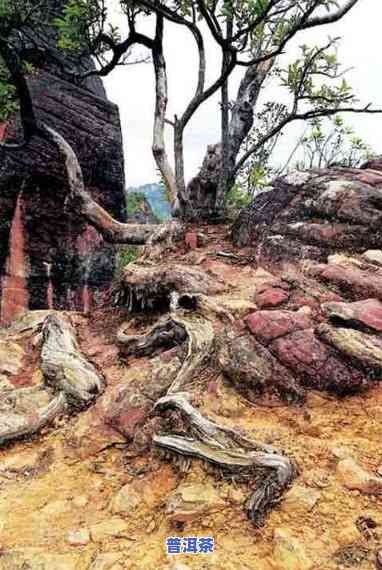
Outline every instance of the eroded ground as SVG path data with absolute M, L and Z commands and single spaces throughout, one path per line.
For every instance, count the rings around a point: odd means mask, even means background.
M 119 359 L 115 338 L 116 327 L 130 318 L 123 310 L 106 309 L 88 316 L 72 315 L 82 351 L 101 370 L 107 381 L 107 389 L 94 406 L 76 415 L 61 418 L 32 440 L 19 442 L 0 450 L 0 567 L 9 570 L 109 570 L 204 569 L 225 570 L 339 570 L 345 568 L 373 569 L 375 552 L 382 543 L 382 388 L 376 381 L 365 393 L 341 398 L 327 392 L 308 391 L 305 405 L 258 405 L 239 395 L 231 383 L 212 367 L 206 368 L 195 388 L 200 410 L 213 420 L 242 430 L 255 439 L 270 444 L 297 460 L 300 473 L 283 502 L 271 512 L 262 528 L 258 529 L 246 518 L 245 503 L 251 490 L 248 484 L 223 479 L 216 470 L 195 459 L 187 472 L 173 459 L 154 452 L 137 455 L 126 445 L 125 438 L 107 423 L 108 404 L 120 386 L 150 375 L 153 363 L 144 358 L 124 362 Z M 256 309 L 256 286 L 264 281 L 264 274 L 252 259 L 247 263 L 213 254 L 223 251 L 245 256 L 245 251 L 235 252 L 224 239 L 221 227 L 209 230 L 207 246 L 183 254 L 182 262 L 193 263 L 219 276 L 227 285 L 227 291 L 215 298 L 233 313 L 240 328 L 242 318 Z M 4 373 L 4 378 L 18 386 L 31 385 L 41 381 L 34 349 L 40 339 L 15 332 L 11 340 L 25 350 L 18 368 Z M 165 542 L 167 536 L 213 536 L 216 546 L 213 554 L 167 556 Z M 350 488 L 362 486 L 353 473 L 356 469 L 349 459 L 375 477 L 366 491 Z M 132 331 L 141 331 L 148 324 L 139 317 L 129 325 Z M 301 308 L 304 303 L 289 298 L 289 309 Z M 328 287 L 328 291 L 340 296 L 340 290 Z

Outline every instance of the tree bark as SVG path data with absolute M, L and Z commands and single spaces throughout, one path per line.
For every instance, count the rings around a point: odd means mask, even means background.
M 254 112 L 263 84 L 273 65 L 273 60 L 268 60 L 248 68 L 240 84 L 232 111 L 228 129 L 227 128 L 227 112 L 222 109 L 222 142 L 208 146 L 201 168 L 197 176 L 192 179 L 187 186 L 186 195 L 187 206 L 184 213 L 184 217 L 190 219 L 206 219 L 210 221 L 221 218 L 221 213 L 224 208 L 224 198 L 233 185 L 236 177 L 234 173 L 236 163 L 240 150 L 254 123 Z M 228 93 L 223 89 L 222 105 L 227 105 Z
M 152 52 L 155 75 L 156 103 L 154 118 L 153 142 L 152 151 L 159 170 L 162 176 L 169 193 L 172 205 L 176 205 L 178 194 L 178 190 L 174 173 L 169 161 L 165 146 L 164 133 L 165 127 L 168 96 L 166 65 L 165 59 L 163 53 L 163 16 L 157 15 L 156 35 L 153 45 Z

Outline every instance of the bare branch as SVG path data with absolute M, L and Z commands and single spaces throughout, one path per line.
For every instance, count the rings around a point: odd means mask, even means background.
M 334 13 L 323 16 L 319 16 L 313 17 L 309 19 L 302 25 L 300 29 L 306 29 L 314 27 L 333 23 L 338 21 L 344 17 L 360 0 L 347 0 L 343 7 L 339 9 Z
M 263 145 L 279 133 L 286 126 L 291 123 L 297 121 L 306 121 L 313 118 L 318 117 L 332 116 L 341 113 L 345 113 L 382 114 L 382 109 L 371 109 L 371 104 L 369 104 L 364 107 L 359 108 L 355 107 L 338 107 L 331 109 L 324 108 L 320 109 L 315 109 L 301 113 L 290 114 L 263 137 L 254 144 L 248 150 L 240 159 L 237 163 L 234 169 L 234 174 L 236 176 L 250 156 L 257 152 Z

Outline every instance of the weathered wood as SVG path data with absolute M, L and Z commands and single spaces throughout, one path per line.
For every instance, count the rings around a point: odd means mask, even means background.
M 49 315 L 44 322 L 42 329 L 43 343 L 41 354 L 41 368 L 47 385 L 51 386 L 54 390 L 63 392 L 69 402 L 76 407 L 83 407 L 93 402 L 105 387 L 105 380 L 95 368 L 80 351 L 73 328 L 67 318 L 58 313 Z
M 20 438 L 34 435 L 44 427 L 51 423 L 54 419 L 65 411 L 66 403 L 65 395 L 61 392 L 57 396 L 53 397 L 40 388 L 25 388 L 12 391 L 8 391 L 0 396 L 0 446 Z
M 53 143 L 62 155 L 65 161 L 66 170 L 70 189 L 70 199 L 71 205 L 77 212 L 85 218 L 87 222 L 97 229 L 106 240 L 113 243 L 123 243 L 135 245 L 144 245 L 153 232 L 160 230 L 160 226 L 143 224 L 126 224 L 117 221 L 93 199 L 89 193 L 85 189 L 82 171 L 76 155 L 73 149 L 67 141 L 55 129 L 43 124 L 42 132 L 47 140 Z
M 169 307 L 171 295 L 175 292 L 180 295 L 201 293 L 206 295 L 220 292 L 224 290 L 224 286 L 205 272 L 191 267 L 178 264 L 169 265 L 165 264 L 155 267 L 151 267 L 134 264 L 129 264 L 122 276 L 116 290 L 116 303 L 127 307 L 131 311 L 150 310 L 157 308 Z
M 145 356 L 149 356 L 159 349 L 168 349 L 182 343 L 187 339 L 187 335 L 183 327 L 171 319 L 156 325 L 146 334 L 140 335 L 126 335 L 123 331 L 123 326 L 117 334 L 117 339 L 121 347 L 121 351 L 124 356 L 134 356 L 138 357 Z
M 230 474 L 241 474 L 246 473 L 255 477 L 257 470 L 271 470 L 257 486 L 255 493 L 251 496 L 248 507 L 248 515 L 257 525 L 262 523 L 265 515 L 275 502 L 279 501 L 282 495 L 292 482 L 296 474 L 296 468 L 292 460 L 282 455 L 270 446 L 248 439 L 232 429 L 227 428 L 213 422 L 204 417 L 189 403 L 187 394 L 178 392 L 177 394 L 170 394 L 160 399 L 156 404 L 155 409 L 159 411 L 173 409 L 181 413 L 182 418 L 186 424 L 191 437 L 168 434 L 153 436 L 154 445 L 183 455 L 196 457 L 228 470 Z

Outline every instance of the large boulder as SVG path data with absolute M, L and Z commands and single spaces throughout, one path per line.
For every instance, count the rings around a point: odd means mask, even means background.
M 241 212 L 232 229 L 233 240 L 237 245 L 254 246 L 261 257 L 267 257 L 277 261 L 289 258 L 306 259 L 321 259 L 339 249 L 362 252 L 369 248 L 379 248 L 382 244 L 381 222 L 382 218 L 382 174 L 368 164 L 366 169 L 335 168 L 291 173 L 285 177 L 276 179 L 269 190 L 256 196 L 251 206 Z
M 0 150 L 0 265 L 2 321 L 8 323 L 27 308 L 35 309 L 48 308 L 87 310 L 101 302 L 114 274 L 115 249 L 73 212 L 65 208 L 67 184 L 63 161 L 55 149 L 36 136 L 25 149 L 15 152 Z M 123 222 L 125 212 L 123 150 L 118 108 L 107 99 L 100 77 L 93 77 L 79 86 L 51 62 L 34 62 L 35 71 L 29 82 L 37 118 L 54 128 L 73 146 L 82 167 L 87 190 L 116 218 Z M 20 132 L 19 116 L 15 117 L 0 129 L 0 139 L 11 139 Z M 45 41 L 55 46 L 54 32 L 47 30 Z M 92 62 L 86 58 L 78 71 L 91 68 Z M 65 2 L 51 1 L 54 14 Z M 29 51 L 33 59 L 33 48 Z

